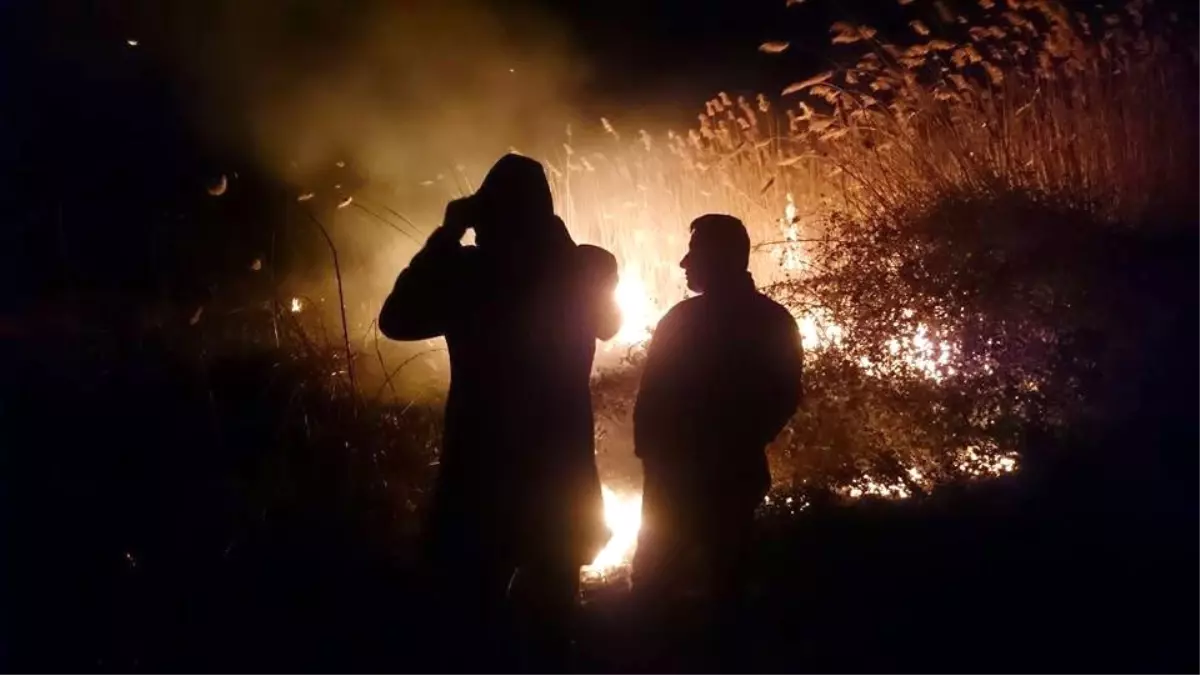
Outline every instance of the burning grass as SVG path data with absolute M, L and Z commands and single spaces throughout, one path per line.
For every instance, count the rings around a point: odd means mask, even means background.
M 603 144 L 577 139 L 569 128 L 561 151 L 544 158 L 561 214 L 578 240 L 609 247 L 622 263 L 619 301 L 625 323 L 601 360 L 611 366 L 596 379 L 601 459 L 631 450 L 621 434 L 638 381 L 641 349 L 661 314 L 686 295 L 678 262 L 686 247 L 688 221 L 704 212 L 730 212 L 744 219 L 756 244 L 751 266 L 760 284 L 794 311 L 806 347 L 807 403 L 769 453 L 778 489 L 896 497 L 918 496 L 945 482 L 1011 472 L 1026 461 L 1015 454 L 1029 425 L 1060 426 L 1113 408 L 1085 401 L 1105 368 L 1130 373 L 1127 345 L 1108 350 L 1083 349 L 1117 322 L 1146 329 L 1126 343 L 1143 346 L 1161 329 L 1135 289 L 1108 285 L 1099 297 L 1087 288 L 1138 269 L 1110 252 L 1134 250 L 1129 241 L 1180 213 L 1195 216 L 1196 157 L 1194 92 L 1194 57 L 1182 57 L 1170 16 L 1134 0 L 1110 14 L 1075 14 L 1059 3 L 1009 0 L 1003 6 L 983 3 L 960 16 L 939 3 L 912 3 L 911 33 L 888 40 L 873 27 L 836 23 L 831 32 L 841 66 L 818 74 L 803 73 L 777 97 L 716 95 L 686 133 L 630 133 L 602 119 Z M 314 300 L 297 296 L 269 302 L 276 354 L 284 361 L 303 361 L 316 378 L 300 387 L 310 408 L 288 415 L 287 430 L 322 428 L 355 452 L 358 479 L 387 491 L 402 481 L 414 495 L 428 471 L 406 465 L 413 475 L 370 476 L 382 455 L 409 453 L 373 437 L 405 437 L 415 409 L 398 381 L 411 360 L 392 363 L 366 339 L 352 338 L 343 318 L 342 335 L 329 341 Z M 604 575 L 628 561 L 636 535 L 637 493 L 610 480 L 604 496 L 615 538 L 588 571 Z M 422 458 L 436 451 L 436 432 L 425 413 L 411 439 Z M 197 331 L 215 321 L 210 311 L 190 322 Z M 318 396 L 338 403 L 314 408 Z M 1057 272 L 1036 262 L 1055 259 Z
M 1009 0 L 954 11 L 941 2 L 911 4 L 910 32 L 887 39 L 874 27 L 839 23 L 830 28 L 841 66 L 798 79 L 777 97 L 716 95 L 686 133 L 629 134 L 602 118 L 603 144 L 577 139 L 569 127 L 561 151 L 544 158 L 560 212 L 577 239 L 612 249 L 622 264 L 617 299 L 625 316 L 621 331 L 600 359 L 609 368 L 596 380 L 602 459 L 631 450 L 612 429 L 626 425 L 639 374 L 641 350 L 661 315 L 687 294 L 677 262 L 686 248 L 686 223 L 702 212 L 729 212 L 743 218 L 756 245 L 750 266 L 761 286 L 793 310 L 806 347 L 807 403 L 769 453 L 778 490 L 902 498 L 927 493 L 939 484 L 1012 472 L 1023 464 L 1017 453 L 1029 428 L 1062 428 L 1113 412 L 1113 401 L 1101 401 L 1117 377 L 1138 369 L 1128 355 L 1160 338 L 1163 330 L 1129 281 L 1157 255 L 1138 244 L 1162 225 L 1194 215 L 1196 171 L 1194 95 L 1195 52 L 1181 49 L 1171 16 L 1137 0 L 1107 13 L 1074 13 L 1058 2 Z M 604 577 L 629 559 L 636 536 L 636 490 L 617 490 L 613 480 L 604 495 L 615 537 L 588 572 Z M 1119 329 L 1113 349 L 1094 349 L 1094 334 Z M 1111 253 L 1136 251 L 1134 263 Z
M 890 509 L 913 509 L 979 476 L 1034 471 L 1062 447 L 1113 453 L 1114 461 L 1068 472 L 1028 510 L 1035 525 L 1058 507 L 1068 525 L 1043 538 L 996 537 L 995 552 L 1026 551 L 1029 559 L 997 575 L 1042 568 L 1045 546 L 1090 517 L 1113 550 L 1141 559 L 1146 547 L 1111 533 L 1134 505 L 1152 514 L 1141 534 L 1160 528 L 1159 505 L 1194 507 L 1194 437 L 1195 401 L 1164 384 L 1195 373 L 1194 239 L 1174 237 L 1172 225 L 1194 234 L 1196 206 L 1195 51 L 1179 50 L 1170 17 L 1144 1 L 1081 17 L 1057 3 L 1008 0 L 956 15 L 939 3 L 912 3 L 912 33 L 889 41 L 871 27 L 835 25 L 843 66 L 817 74 L 802 73 L 779 97 L 716 96 L 687 133 L 631 134 L 606 121 L 603 148 L 572 139 L 547 164 L 561 212 L 578 239 L 612 248 L 623 264 L 618 298 L 627 320 L 595 385 L 601 463 L 629 452 L 627 428 L 645 340 L 664 311 L 685 294 L 677 263 L 686 246 L 686 223 L 699 213 L 724 210 L 744 218 L 757 245 L 752 265 L 759 282 L 794 311 L 806 346 L 807 402 L 769 452 L 776 487 L 764 509 L 816 528 L 823 499 L 888 497 Z M 397 554 L 411 553 L 420 507 L 436 468 L 441 418 L 437 397 L 415 396 L 401 382 L 437 345 L 395 361 L 343 325 L 323 326 L 322 298 L 277 296 L 246 310 L 240 297 L 221 306 L 208 294 L 156 316 L 154 331 L 92 331 L 72 343 L 57 329 L 35 332 L 8 373 L 11 446 L 5 456 L 12 513 L 38 514 L 34 528 L 17 521 L 11 548 L 22 581 L 12 600 L 32 641 L 15 640 L 23 664 L 63 658 L 69 667 L 194 667 L 191 654 L 240 668 L 255 653 L 268 665 L 313 665 L 302 646 L 339 645 L 349 663 L 360 653 L 357 628 L 378 629 L 377 653 L 395 656 L 396 620 L 416 629 L 428 619 L 388 593 Z M 811 625 L 842 628 L 882 596 L 862 579 L 903 558 L 895 586 L 916 588 L 914 607 L 945 580 L 913 584 L 910 572 L 943 559 L 984 524 L 1010 520 L 973 516 L 938 548 L 908 541 L 889 555 L 851 545 L 844 561 L 826 556 L 830 595 Z M 604 497 L 613 540 L 585 572 L 603 580 L 621 575 L 636 542 L 639 497 L 608 474 Z M 1108 605 L 1121 566 L 1112 564 L 1077 596 Z M 1072 659 L 1101 643 L 1135 645 L 1143 655 L 1162 646 L 1114 632 L 1104 641 L 1089 632 Z M 789 580 L 822 544 L 784 534 L 800 553 L 777 571 Z M 1061 578 L 1072 580 L 1107 555 L 1075 557 Z M 1101 496 L 1117 507 L 1109 521 L 1090 513 Z M 1184 597 L 1166 585 L 1152 593 L 1130 585 L 1138 597 Z M 983 578 L 969 562 L 958 566 L 965 584 Z M 1135 403 L 1145 424 L 1118 426 Z M 895 522 L 869 513 L 862 518 L 896 533 Z M 855 530 L 828 543 L 870 541 Z M 1153 451 L 1187 445 L 1188 459 Z M 378 613 L 352 620 L 375 597 Z M 998 619 L 982 640 L 1011 628 Z M 1143 579 L 1168 578 L 1149 563 Z M 854 642 L 854 653 L 887 653 Z M 164 616 L 198 619 L 172 626 Z M 1061 639 L 1057 625 L 1037 633 Z M 840 596 L 858 587 L 860 603 Z
M 570 128 L 561 155 L 546 158 L 561 212 L 577 237 L 612 248 L 621 259 L 631 292 L 644 286 L 638 317 L 650 316 L 682 298 L 684 291 L 675 263 L 687 244 L 684 226 L 697 214 L 719 210 L 742 216 L 760 247 L 753 269 L 764 285 L 809 269 L 832 224 L 844 219 L 868 227 L 881 220 L 900 223 L 952 194 L 988 199 L 1014 193 L 1048 196 L 1101 219 L 1137 224 L 1182 205 L 1191 208 L 1196 156 L 1193 144 L 1179 142 L 1195 128 L 1190 89 L 1193 67 L 1172 41 L 1171 15 L 1158 16 L 1147 2 L 1131 1 L 1121 11 L 1100 16 L 1069 12 L 1061 2 L 1014 2 L 959 16 L 937 3 L 940 22 L 913 20 L 914 32 L 888 43 L 870 26 L 833 25 L 833 43 L 858 52 L 842 55 L 843 66 L 788 86 L 779 101 L 722 94 L 708 102 L 696 128 L 659 139 L 642 130 L 632 139 L 623 137 L 607 119 L 601 123 L 611 143 L 597 151 L 575 148 Z
M 1176 17 L 1138 0 L 1105 11 L 1074 12 L 1064 3 L 1041 1 L 990 3 L 956 10 L 941 2 L 911 5 L 911 33 L 887 39 L 871 26 L 836 23 L 830 29 L 842 66 L 794 82 L 777 98 L 717 95 L 686 133 L 626 135 L 607 119 L 600 122 L 609 141 L 597 149 L 569 142 L 547 164 L 561 212 L 577 238 L 610 247 L 622 262 L 623 285 L 617 297 L 630 316 L 619 343 L 644 341 L 654 320 L 686 294 L 676 264 L 686 247 L 686 223 L 700 213 L 722 211 L 742 217 L 757 244 L 751 266 L 759 283 L 793 310 L 803 335 L 808 365 L 807 404 L 772 451 L 776 480 L 793 487 L 820 485 L 851 497 L 871 493 L 902 497 L 926 491 L 940 482 L 1014 471 L 1022 436 L 1030 426 L 1062 428 L 1112 406 L 1097 399 L 1137 366 L 1130 353 L 1163 338 L 1134 281 L 1138 265 L 1156 265 L 1143 243 L 1171 223 L 1194 216 L 1197 168 L 1194 95 L 1195 49 L 1175 32 Z M 636 376 L 601 377 L 605 402 L 631 398 Z M 1107 331 L 1125 347 L 1092 348 L 1095 331 Z M 1104 301 L 1083 289 L 1108 288 Z M 627 405 L 619 405 L 609 418 L 620 419 Z

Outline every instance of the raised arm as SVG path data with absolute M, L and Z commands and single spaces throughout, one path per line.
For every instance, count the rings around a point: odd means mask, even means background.
M 456 200 L 448 205 L 444 222 L 429 238 L 425 245 L 399 275 L 391 293 L 385 301 L 379 317 L 379 328 L 384 335 L 391 339 L 410 341 L 437 337 L 445 334 L 449 317 L 456 300 L 454 291 L 462 282 L 464 250 L 460 241 L 466 229 L 466 219 Z

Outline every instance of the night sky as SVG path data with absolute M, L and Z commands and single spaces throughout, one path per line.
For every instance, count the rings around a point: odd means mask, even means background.
M 890 31 L 902 31 L 906 14 L 923 11 L 921 2 L 901 9 L 894 0 L 805 0 L 788 7 L 785 0 L 713 0 L 709 3 L 680 0 L 479 0 L 472 4 L 494 13 L 517 34 L 530 16 L 539 19 L 540 31 L 551 32 L 571 46 L 580 71 L 586 71 L 581 99 L 589 114 L 607 108 L 649 106 L 689 117 L 715 91 L 774 93 L 798 76 L 822 67 L 838 55 L 828 44 L 828 27 L 835 20 L 860 20 Z M 10 100 L 4 102 L 10 119 L 15 108 L 44 114 L 22 90 L 53 87 L 74 92 L 73 101 L 99 96 L 116 84 L 128 84 L 156 97 L 168 89 L 186 89 L 187 85 L 168 74 L 146 54 L 121 53 L 125 36 L 144 33 L 151 48 L 159 29 L 157 3 L 138 0 L 87 3 L 83 0 L 50 0 L 38 3 L 0 2 L 0 67 Z M 791 48 L 783 55 L 764 55 L 755 50 L 764 40 L 790 40 Z M 1194 17 L 1197 3 L 1178 0 L 1162 0 L 1158 3 Z M 352 15 L 357 7 L 370 2 L 337 3 L 338 13 Z M 211 3 L 169 2 L 161 5 L 202 7 Z M 953 3 L 970 10 L 975 2 Z M 1079 7 L 1098 7 L 1089 1 Z M 207 28 L 197 24 L 196 33 Z
M 590 110 L 644 105 L 690 112 L 720 89 L 775 92 L 798 72 L 820 65 L 829 55 L 826 31 L 831 21 L 853 15 L 876 20 L 893 4 L 870 0 L 841 1 L 811 0 L 788 8 L 783 0 L 719 0 L 703 3 L 674 0 L 579 0 L 571 3 L 551 0 L 480 0 L 476 5 L 486 8 L 517 27 L 533 16 L 569 43 L 586 74 L 582 97 Z M 38 90 L 55 81 L 58 89 L 72 89 L 76 101 L 123 84 L 135 85 L 152 97 L 179 85 L 145 54 L 122 50 L 127 35 L 142 35 L 145 47 L 152 49 L 158 28 L 151 2 L 88 3 L 77 0 L 54 0 L 44 3 L 6 3 L 2 6 L 6 81 Z M 792 48 L 783 56 L 764 55 L 755 50 L 761 42 L 772 39 L 793 40 Z
M 684 0 L 582 0 L 564 3 L 551 0 L 524 0 L 526 4 L 557 17 L 571 34 L 573 44 L 578 45 L 594 69 L 588 83 L 589 101 L 598 101 L 597 111 L 614 102 L 650 107 L 670 118 L 693 122 L 704 101 L 719 91 L 751 95 L 762 92 L 772 96 L 800 75 L 826 66 L 835 55 L 829 48 L 829 25 L 837 20 L 855 19 L 903 29 L 902 13 L 897 3 L 885 0 L 809 0 L 788 6 L 784 0 L 715 0 L 707 3 Z M 785 54 L 763 54 L 756 48 L 769 39 L 791 42 Z
M 65 164 L 75 168 L 74 175 L 121 173 L 117 165 L 145 150 L 153 154 L 158 165 L 152 175 L 137 178 L 168 183 L 176 172 L 210 171 L 226 151 L 198 132 L 195 111 L 206 97 L 161 56 L 169 49 L 186 52 L 189 35 L 173 36 L 163 29 L 161 17 L 168 11 L 151 2 L 85 2 L 81 0 L 51 0 L 41 3 L 0 3 L 0 78 L 5 83 L 0 115 L 0 148 L 23 168 L 16 178 L 25 182 L 44 170 L 57 184 Z M 545 32 L 571 46 L 569 71 L 579 74 L 568 103 L 581 121 L 647 112 L 647 116 L 680 127 L 692 124 L 705 99 L 724 89 L 734 93 L 776 92 L 798 73 L 813 69 L 826 57 L 827 27 L 832 16 L 843 16 L 851 7 L 828 0 L 812 0 L 789 9 L 782 0 L 717 1 L 711 2 L 612 0 L 485 2 L 473 3 L 500 17 L 520 42 L 522 26 L 536 19 L 531 35 L 539 41 Z M 775 56 L 758 53 L 757 46 L 767 39 L 793 39 L 790 53 Z M 241 123 L 236 106 L 227 106 L 214 126 L 235 128 Z M 167 148 L 175 148 L 181 167 L 171 167 L 162 158 Z M 187 58 L 203 61 L 221 57 L 197 50 Z M 204 7 L 207 3 L 176 2 L 161 7 Z M 306 45 L 316 55 L 324 47 L 318 38 Z M 209 28 L 200 23 L 187 29 L 197 37 Z M 278 54 L 279 60 L 300 62 L 300 55 Z M 361 2 L 338 5 L 350 15 Z M 140 37 L 138 48 L 127 47 L 126 38 Z M 497 64 L 478 63 L 471 66 L 483 69 Z

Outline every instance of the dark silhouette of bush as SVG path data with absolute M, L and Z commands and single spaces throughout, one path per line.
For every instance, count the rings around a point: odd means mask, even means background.
M 413 554 L 418 514 L 436 457 L 441 417 L 437 404 L 369 405 L 349 394 L 334 373 L 344 361 L 337 349 L 250 349 L 208 358 L 150 334 L 138 343 L 44 341 L 22 345 L 20 361 L 10 361 L 4 391 L 4 490 L 7 542 L 6 606 L 19 621 L 7 628 L 11 640 L 5 658 L 8 667 L 83 669 L 279 667 L 353 662 L 351 636 L 379 618 L 371 610 L 399 587 Z M 331 645 L 295 643 L 296 635 L 325 633 L 343 635 Z M 349 611 L 361 613 L 350 623 L 341 618 Z

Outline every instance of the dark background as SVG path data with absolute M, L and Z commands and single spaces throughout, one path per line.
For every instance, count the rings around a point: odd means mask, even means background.
M 22 366 L 29 382 L 47 381 L 39 396 L 60 406 L 11 406 L 28 393 L 4 389 L 0 444 L 7 444 L 16 412 L 26 413 L 30 474 L 5 453 L 1 496 L 33 496 L 4 509 L 5 533 L 21 528 L 22 537 L 3 549 L 21 554 L 24 575 L 11 577 L 5 590 L 28 589 L 21 599 L 38 610 L 37 638 L 16 663 L 130 669 L 134 660 L 98 666 L 84 643 L 105 654 L 127 637 L 95 632 L 110 622 L 106 607 L 158 606 L 157 589 L 169 589 L 186 600 L 160 600 L 173 609 L 209 593 L 205 586 L 190 587 L 166 573 L 135 606 L 110 581 L 129 573 L 114 520 L 160 519 L 162 532 L 179 528 L 169 510 L 157 515 L 157 505 L 192 499 L 163 476 L 191 469 L 155 453 L 149 469 L 112 447 L 86 444 L 92 436 L 121 440 L 132 425 L 155 421 L 166 438 L 181 431 L 143 411 L 166 405 L 144 381 L 166 390 L 178 380 L 153 357 L 136 356 L 146 371 L 130 378 L 128 401 L 90 392 L 95 408 L 74 408 L 89 395 L 55 342 L 70 321 L 115 326 L 144 301 L 161 301 L 188 315 L 232 269 L 245 270 L 247 251 L 265 248 L 261 226 L 296 194 L 239 142 L 242 122 L 234 106 L 216 121 L 231 140 L 214 143 L 210 121 L 194 114 L 203 92 L 166 61 L 153 3 L 0 0 L 0 338 L 4 338 L 4 373 Z M 1091 501 L 1091 485 L 1051 492 L 1016 517 L 1002 509 L 966 513 L 954 503 L 905 529 L 869 510 L 813 525 L 787 523 L 770 551 L 780 590 L 775 613 L 759 617 L 774 638 L 779 669 L 790 669 L 797 634 L 827 655 L 817 668 L 887 669 L 989 663 L 998 669 L 1048 663 L 1063 668 L 1103 666 L 1104 647 L 1125 658 L 1113 668 L 1194 666 L 1195 536 L 1194 469 L 1174 482 L 1193 490 L 1164 496 L 1184 514 L 1169 521 L 1156 512 L 1128 515 L 1129 503 L 1152 503 L 1143 495 L 1110 491 L 1103 510 Z M 857 17 L 883 27 L 902 27 L 895 2 L 810 0 L 788 9 L 783 0 L 729 2 L 529 1 L 491 5 L 518 28 L 532 15 L 572 47 L 580 82 L 570 93 L 580 118 L 639 114 L 683 129 L 714 93 L 771 93 L 837 57 L 827 46 L 830 22 Z M 385 589 L 390 569 L 373 578 L 354 569 L 340 577 L 357 597 L 332 582 L 304 613 L 287 606 L 313 578 L 337 576 L 335 563 L 286 555 L 299 546 L 272 548 L 265 572 L 241 586 L 223 586 L 231 611 L 210 621 L 251 642 L 273 618 L 275 639 L 296 667 L 340 669 L 355 660 L 372 670 L 396 657 L 401 625 L 420 623 L 422 616 L 395 610 Z M 194 654 L 155 637 L 156 659 L 140 645 L 127 651 L 154 667 L 243 666 L 247 661 L 221 661 L 203 630 L 186 631 Z M 935 625 L 953 634 L 931 635 L 921 628 L 932 588 L 911 583 L 914 574 L 946 584 Z M 202 186 L 236 166 L 250 187 L 213 201 Z M 172 634 L 173 618 L 156 609 L 113 624 Z M 243 595 L 265 581 L 276 584 L 260 620 L 244 611 Z M 359 651 L 354 637 L 329 638 L 328 628 L 353 633 L 365 626 L 378 632 L 375 653 Z M 83 494 L 59 476 L 116 478 Z M 207 466 L 209 446 L 181 430 L 197 466 Z M 1182 430 L 1195 435 L 1194 403 L 1176 401 Z M 774 57 L 756 51 L 761 41 L 791 40 L 789 52 Z M 43 513 L 26 510 L 44 491 L 64 500 Z M 1132 432 L 1112 442 L 1123 450 L 1153 443 Z M 150 497 L 131 494 L 109 502 L 114 486 L 147 487 Z M 105 583 L 70 585 L 71 575 L 85 567 Z M 38 440 L 52 431 L 80 441 L 69 448 Z M 320 662 L 309 652 L 327 643 L 345 651 Z M 863 650 L 860 631 L 877 632 L 870 644 L 888 644 L 890 651 Z M 24 346 L 44 346 L 43 361 L 25 365 Z M 208 402 L 188 400 L 178 405 L 202 419 Z M 841 608 L 832 615 L 808 614 L 805 605 Z M 311 52 L 279 58 L 317 58 L 324 44 L 314 40 Z M 991 591 L 957 592 L 964 579 Z M 294 533 L 298 541 L 312 537 L 307 522 Z M 93 622 L 75 607 L 100 607 Z M 1039 650 L 1056 648 L 1052 660 L 1037 660 Z M 1040 602 L 1057 592 L 1054 612 Z M 124 43 L 133 34 L 142 41 L 135 50 Z M 1175 3 L 1194 16 L 1196 4 Z M 14 332 L 30 342 L 7 343 Z

